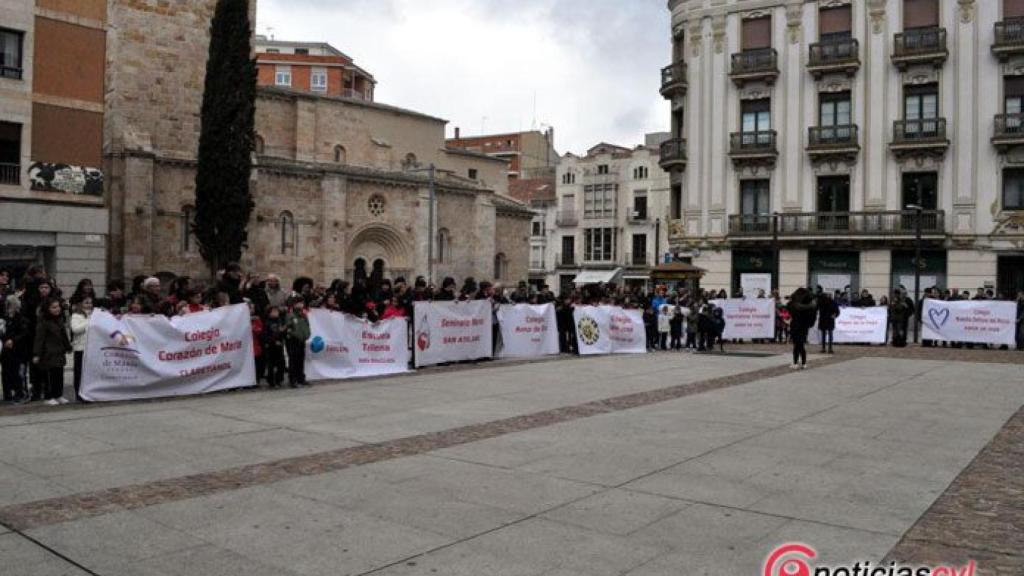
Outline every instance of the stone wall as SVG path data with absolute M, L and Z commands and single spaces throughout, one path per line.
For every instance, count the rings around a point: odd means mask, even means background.
M 513 286 L 519 281 L 524 281 L 528 279 L 530 250 L 530 229 L 532 218 L 522 214 L 511 214 L 503 212 L 499 212 L 496 217 L 495 228 L 495 254 L 504 254 L 508 262 L 508 277 L 500 280 L 507 286 Z

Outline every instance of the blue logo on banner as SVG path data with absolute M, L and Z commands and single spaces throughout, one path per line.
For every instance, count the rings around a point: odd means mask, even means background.
M 325 342 L 323 338 L 319 336 L 312 337 L 310 344 L 310 348 L 313 353 L 320 353 L 324 351 L 325 347 Z

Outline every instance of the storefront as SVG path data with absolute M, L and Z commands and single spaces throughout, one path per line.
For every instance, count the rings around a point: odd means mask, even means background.
M 944 290 L 947 286 L 947 253 L 943 251 L 922 251 L 919 265 L 920 275 L 920 288 L 922 293 L 929 288 L 936 287 Z M 890 291 L 899 288 L 905 290 L 907 294 L 912 295 L 915 289 L 915 250 L 905 251 L 892 251 L 892 270 L 890 286 Z
M 1024 291 L 1024 254 L 1020 254 L 1012 255 L 1002 255 L 998 257 L 997 280 L 998 292 L 1008 298 L 1014 298 L 1019 292 Z
M 733 250 L 732 255 L 732 277 L 731 288 L 732 294 L 737 294 L 744 284 L 744 276 L 764 278 L 764 275 L 770 275 L 770 284 L 773 289 L 778 287 L 778 278 L 775 267 L 775 259 L 774 252 L 770 250 L 756 251 L 747 251 Z
M 677 288 L 682 288 L 694 293 L 700 289 L 700 281 L 707 271 L 687 262 L 679 262 L 661 263 L 650 272 L 650 279 L 654 286 L 666 286 L 670 292 L 674 292 Z
M 831 292 L 838 291 L 843 292 L 848 290 L 852 294 L 860 291 L 860 252 L 824 251 L 810 251 L 808 260 L 809 272 L 809 287 L 814 288 L 820 286 L 826 291 Z

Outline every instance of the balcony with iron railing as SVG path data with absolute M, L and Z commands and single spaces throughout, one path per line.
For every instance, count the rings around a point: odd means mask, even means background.
M 778 62 L 778 52 L 772 48 L 762 48 L 735 53 L 731 55 L 730 77 L 736 84 L 741 86 L 750 81 L 764 81 L 772 85 L 779 75 Z
M 777 142 L 777 132 L 773 130 L 745 132 L 730 133 L 729 155 L 737 166 L 746 165 L 757 165 L 774 166 L 778 155 Z
M 650 255 L 646 253 L 633 253 L 628 256 L 626 264 L 630 267 L 650 267 Z
M 892 61 L 900 70 L 905 70 L 908 66 L 916 64 L 931 64 L 935 66 L 941 66 L 948 57 L 947 40 L 947 31 L 943 28 L 935 27 L 907 29 L 895 35 Z
M 1024 114 L 1017 113 L 1015 114 L 999 114 L 994 117 L 994 133 L 992 138 L 992 142 L 1000 152 L 1004 152 L 1009 148 L 1015 146 L 1024 145 Z
M 747 215 L 734 215 L 729 217 L 729 235 L 733 238 L 771 238 L 776 236 L 780 239 L 881 238 L 915 238 L 920 220 L 922 236 L 934 237 L 945 235 L 945 225 L 944 210 L 925 210 L 920 215 L 915 211 L 828 212 L 795 213 Z
M 995 38 L 992 47 L 992 51 L 1001 61 L 1005 62 L 1012 56 L 1024 54 L 1024 18 L 1013 18 L 998 22 L 994 26 Z
M 687 163 L 686 142 L 686 138 L 673 138 L 663 142 L 660 147 L 659 164 L 663 170 L 670 171 L 674 169 L 685 169 Z
M 687 66 L 685 62 L 680 61 L 672 64 L 662 69 L 661 74 L 661 87 L 660 91 L 663 96 L 670 99 L 676 95 L 681 95 L 686 93 L 688 87 L 687 76 Z
M 579 223 L 578 213 L 574 210 L 559 210 L 556 215 L 556 226 L 569 227 L 575 226 Z
M 555 257 L 555 263 L 556 267 L 561 268 L 573 268 L 578 266 L 577 260 L 573 253 L 566 253 L 562 254 L 557 254 Z
M 838 38 L 819 42 L 810 45 L 807 69 L 813 75 L 818 78 L 827 73 L 838 72 L 852 75 L 860 68 L 859 51 L 859 41 L 854 38 Z
M 855 160 L 860 150 L 857 125 L 837 125 L 829 126 L 809 127 L 808 132 L 808 138 L 807 151 L 812 160 L 826 160 L 835 158 L 848 161 Z
M 926 153 L 942 156 L 948 148 L 950 143 L 947 137 L 946 118 L 929 118 L 931 119 L 900 120 L 894 121 L 893 139 L 889 147 L 898 157 L 920 153 Z
M 23 69 L 19 67 L 0 65 L 0 78 L 3 78 L 15 80 L 21 80 L 23 77 Z
M 0 185 L 11 185 L 16 186 L 21 184 L 21 168 L 19 164 L 13 163 L 0 163 Z

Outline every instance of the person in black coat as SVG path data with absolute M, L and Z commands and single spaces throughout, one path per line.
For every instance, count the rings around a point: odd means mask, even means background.
M 63 320 L 63 307 L 60 300 L 53 298 L 46 301 L 41 310 L 34 337 L 32 362 L 38 369 L 44 381 L 43 397 L 48 405 L 65 404 L 69 402 L 63 397 L 64 377 L 64 370 L 66 363 L 66 356 L 72 349 L 67 329 Z
M 810 291 L 804 288 L 799 288 L 793 293 L 787 306 L 791 316 L 791 324 L 790 329 L 793 346 L 793 369 L 806 369 L 806 344 L 809 332 L 816 321 L 817 309 Z
M 0 370 L 2 378 L 2 401 L 21 403 L 27 399 L 25 376 L 25 366 L 31 353 L 31 336 L 32 332 L 28 325 L 28 320 L 21 312 L 21 303 L 16 297 L 10 296 L 4 303 L 4 316 L 2 322 L 3 327 L 0 331 Z
M 821 349 L 822 353 L 833 354 L 833 348 L 834 332 L 836 320 L 839 314 L 839 307 L 827 292 L 823 292 L 818 296 L 817 303 L 817 322 L 821 337 Z

